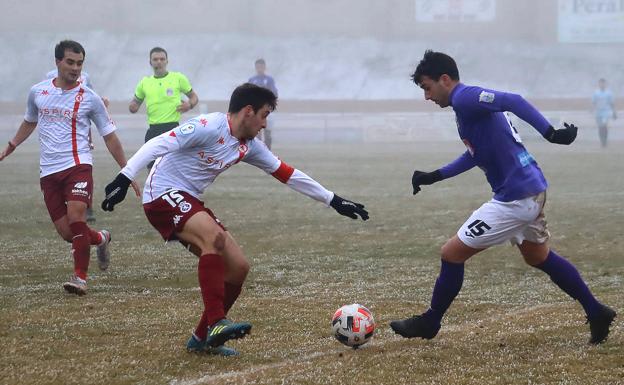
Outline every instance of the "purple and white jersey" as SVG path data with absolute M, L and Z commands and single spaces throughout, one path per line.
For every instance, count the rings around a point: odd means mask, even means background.
M 536 195 L 546 190 L 547 184 L 542 172 L 534 158 L 525 148 L 518 133 L 504 112 L 509 111 L 530 124 L 543 135 L 551 125 L 538 111 L 519 95 L 459 84 L 451 91 L 450 102 L 456 114 L 459 135 L 468 150 L 456 160 L 440 170 L 444 178 L 451 177 L 478 165 L 484 172 L 494 194 L 494 199 L 505 202 L 517 200 Z
M 328 205 L 334 194 L 322 186 L 304 173 L 279 160 L 260 140 L 240 140 L 232 135 L 227 115 L 222 113 L 212 113 L 198 116 L 165 133 L 150 140 L 142 146 L 121 171 L 126 176 L 132 180 L 150 161 L 156 159 L 144 186 L 143 203 L 149 203 L 171 189 L 182 190 L 199 199 L 202 193 L 213 183 L 217 176 L 232 166 L 242 161 L 258 167 L 295 190 Z

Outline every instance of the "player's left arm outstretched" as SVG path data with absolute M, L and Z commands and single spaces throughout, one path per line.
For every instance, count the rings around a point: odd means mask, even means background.
M 479 111 L 486 112 L 511 112 L 532 126 L 548 141 L 555 144 L 568 145 L 575 141 L 578 131 L 578 127 L 573 124 L 563 123 L 564 128 L 555 129 L 550 123 L 538 110 L 519 94 L 510 93 L 474 87 L 469 92 L 473 93 L 467 97 L 461 99 L 461 105 L 454 105 L 454 109 L 462 109 L 472 114 L 479 114 Z
M 365 221 L 369 219 L 369 215 L 364 205 L 341 197 L 334 193 L 328 190 L 315 180 L 301 171 L 287 164 L 279 159 L 268 149 L 264 143 L 256 142 L 248 155 L 242 160 L 263 170 L 294 190 L 311 198 L 321 202 L 331 207 L 340 214 L 355 219 L 360 218 Z

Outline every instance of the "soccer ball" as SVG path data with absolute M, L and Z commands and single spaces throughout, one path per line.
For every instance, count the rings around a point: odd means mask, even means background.
M 335 338 L 340 342 L 355 349 L 369 341 L 373 336 L 375 329 L 375 323 L 372 313 L 365 307 L 359 304 L 352 304 L 343 306 L 336 311 L 332 318 L 332 330 Z

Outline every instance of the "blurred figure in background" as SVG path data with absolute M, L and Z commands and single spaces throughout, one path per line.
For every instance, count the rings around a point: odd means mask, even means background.
M 266 74 L 266 63 L 264 59 L 260 58 L 255 61 L 255 65 L 256 75 L 249 78 L 248 82 L 268 89 L 274 93 L 277 98 L 278 96 L 278 91 L 275 84 L 274 78 Z M 271 135 L 271 131 L 273 124 L 272 119 L 267 120 L 267 125 L 265 129 L 260 132 L 259 139 L 261 140 L 266 144 L 269 149 L 271 149 L 272 139 Z
M 594 93 L 592 97 L 592 101 L 595 118 L 597 123 L 599 136 L 601 145 L 604 149 L 607 145 L 608 135 L 608 123 L 611 118 L 615 120 L 617 118 L 614 106 L 612 93 L 607 87 L 606 79 L 600 78 L 598 84 L 598 88 Z
M 133 99 L 130 103 L 129 108 L 130 113 L 136 113 L 144 100 L 146 104 L 146 110 L 149 127 L 145 136 L 145 142 L 178 126 L 181 114 L 191 110 L 198 104 L 198 97 L 186 76 L 179 72 L 171 72 L 167 71 L 168 59 L 166 50 L 160 47 L 153 47 L 150 52 L 150 64 L 153 70 L 154 75 L 143 77 L 136 87 Z M 186 102 L 181 100 L 181 92 L 189 98 Z M 154 162 L 150 162 L 146 168 L 150 169 Z

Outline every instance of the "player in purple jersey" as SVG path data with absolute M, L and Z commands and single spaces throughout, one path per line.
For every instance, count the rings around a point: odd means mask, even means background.
M 248 82 L 268 89 L 272 91 L 274 95 L 278 96 L 278 91 L 276 87 L 275 81 L 273 77 L 266 74 L 266 61 L 262 58 L 260 58 L 255 61 L 254 65 L 256 73 L 257 74 L 249 78 Z M 259 134 L 258 138 L 266 144 L 269 149 L 271 149 L 272 139 L 272 131 L 273 123 L 270 117 L 267 123 L 267 127 Z
M 432 172 L 415 171 L 412 178 L 413 194 L 419 193 L 422 185 L 429 185 L 457 175 L 477 166 L 483 170 L 494 194 L 493 198 L 475 211 L 459 230 L 441 249 L 441 269 L 433 290 L 430 308 L 423 314 L 390 323 L 391 328 L 402 337 L 432 339 L 437 335 L 444 314 L 460 290 L 463 282 L 464 264 L 470 257 L 491 246 L 509 241 L 518 247 L 526 263 L 545 272 L 567 294 L 580 302 L 586 314 L 591 333 L 590 344 L 602 343 L 609 335 L 609 328 L 616 315 L 615 311 L 596 300 L 574 266 L 548 247 L 549 234 L 544 214 L 547 183 L 535 160 L 523 145 L 517 132 L 504 113 L 510 111 L 537 129 L 548 142 L 569 145 L 576 139 L 577 127 L 566 123 L 562 129 L 555 130 L 537 110 L 519 95 L 464 85 L 459 80 L 459 72 L 455 62 L 449 55 L 428 50 L 412 75 L 413 82 L 424 90 L 425 100 L 431 100 L 443 108 L 451 106 L 455 112 L 459 135 L 468 150 L 449 164 Z

